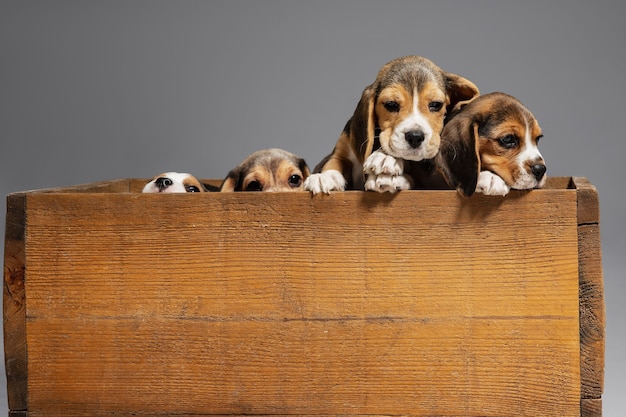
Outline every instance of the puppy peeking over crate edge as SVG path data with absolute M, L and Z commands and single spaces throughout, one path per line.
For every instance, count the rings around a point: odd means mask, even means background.
M 305 182 L 305 188 L 314 194 L 347 189 L 360 189 L 387 192 L 416 188 L 429 188 L 423 184 L 446 184 L 468 197 L 477 192 L 489 195 L 505 195 L 512 189 L 541 188 L 546 182 L 546 166 L 536 144 L 543 135 L 535 117 L 518 99 L 503 93 L 491 93 L 481 97 L 475 84 L 463 77 L 442 70 L 428 59 L 417 56 L 408 56 L 392 60 L 381 68 L 374 83 L 366 87 L 352 117 L 348 121 L 332 152 L 315 167 L 314 172 Z M 458 126 L 468 119 L 472 120 L 477 132 L 464 131 Z
M 488 195 L 505 195 L 512 189 L 542 188 L 546 181 L 546 165 L 537 145 L 542 135 L 538 122 L 531 112 L 515 97 L 499 92 L 481 95 L 475 84 L 461 76 L 443 71 L 430 60 L 419 56 L 406 56 L 390 61 L 381 68 L 374 82 L 365 89 L 352 117 L 348 121 L 332 152 L 317 164 L 312 175 L 304 160 L 289 152 L 277 148 L 254 152 L 228 174 L 220 187 L 202 184 L 190 174 L 168 173 L 156 177 L 144 187 L 143 192 L 266 191 L 294 191 L 307 190 L 314 194 L 348 189 L 393 192 L 406 189 L 453 188 L 466 198 L 476 192 Z
M 311 173 L 305 160 L 290 152 L 277 148 L 255 151 L 247 157 L 227 174 L 220 186 L 202 183 L 191 174 L 175 172 L 169 172 L 158 175 L 145 185 L 142 192 L 147 193 L 173 193 L 218 191 L 225 192 L 254 191 L 274 192 L 283 191 L 303 191 L 303 182 Z

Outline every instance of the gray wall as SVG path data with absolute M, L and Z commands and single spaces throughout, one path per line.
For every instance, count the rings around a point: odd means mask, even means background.
M 188 171 L 205 178 L 219 178 L 252 151 L 269 147 L 282 147 L 302 155 L 312 166 L 331 150 L 364 87 L 372 81 L 381 65 L 393 58 L 409 54 L 425 55 L 445 69 L 471 78 L 483 92 L 499 90 L 519 97 L 536 115 L 546 134 L 540 146 L 552 176 L 586 176 L 599 189 L 607 313 L 605 416 L 626 415 L 626 331 L 625 269 L 626 223 L 623 216 L 626 148 L 624 134 L 625 64 L 626 52 L 625 5 L 619 1 L 436 1 L 242 1 L 5 1 L 0 2 L 0 175 L 1 213 L 5 212 L 4 196 L 11 192 L 126 177 L 148 177 L 166 170 Z M 0 407 L 6 407 L 6 395 L 1 394 Z

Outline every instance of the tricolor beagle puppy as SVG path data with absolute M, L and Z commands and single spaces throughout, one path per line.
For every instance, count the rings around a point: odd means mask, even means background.
M 142 191 L 144 193 L 173 193 L 196 192 L 204 192 L 209 191 L 209 186 L 202 183 L 196 178 L 194 176 L 187 173 L 171 172 L 166 172 L 155 177 L 145 185 Z
M 419 161 L 432 158 L 438 153 L 445 115 L 461 103 L 472 99 L 479 94 L 478 88 L 470 81 L 458 75 L 445 72 L 428 59 L 417 56 L 408 56 L 393 60 L 381 68 L 374 83 L 366 87 L 352 117 L 348 121 L 332 152 L 315 167 L 314 172 L 305 182 L 305 188 L 313 193 L 327 193 L 333 190 L 362 189 L 393 192 L 411 187 L 411 178 L 404 174 L 404 161 Z
M 229 172 L 221 186 L 221 192 L 248 191 L 263 191 L 267 192 L 280 191 L 302 191 L 305 179 L 310 175 L 310 171 L 304 159 L 282 149 L 273 148 L 254 152 L 235 168 Z
M 436 158 L 436 163 L 450 186 L 457 189 L 463 195 L 470 196 L 475 192 L 491 195 L 505 195 L 512 189 L 529 189 L 542 187 L 546 181 L 546 166 L 538 147 L 538 142 L 542 136 L 542 131 L 535 117 L 518 99 L 503 93 L 495 92 L 478 97 L 450 115 L 441 136 L 440 154 Z

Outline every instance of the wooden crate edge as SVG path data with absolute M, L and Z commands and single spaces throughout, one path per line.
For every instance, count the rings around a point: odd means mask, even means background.
M 578 224 L 599 224 L 600 220 L 599 203 L 597 188 L 589 182 L 587 178 L 581 177 L 572 177 L 572 183 L 577 192 L 577 204 Z
M 24 248 L 26 205 L 26 194 L 14 194 L 7 197 L 7 211 L 5 235 L 4 278 L 3 303 L 5 364 L 7 383 L 7 393 L 9 410 L 26 410 L 28 402 L 27 383 L 28 379 L 27 370 L 25 290 L 25 252 Z
M 573 177 L 572 183 L 577 192 L 578 239 L 579 263 L 579 310 L 581 354 L 581 417 L 602 416 L 602 398 L 604 383 L 605 319 L 604 286 L 603 281 L 600 230 L 599 201 L 597 189 L 585 178 Z

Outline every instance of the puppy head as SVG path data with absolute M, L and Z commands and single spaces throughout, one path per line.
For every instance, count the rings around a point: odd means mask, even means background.
M 196 192 L 205 192 L 206 190 L 203 184 L 195 177 L 187 173 L 169 172 L 158 175 L 145 185 L 142 191 L 144 193 L 173 193 Z
M 255 152 L 249 156 L 239 165 L 228 173 L 221 187 L 221 192 L 246 191 L 263 191 L 267 192 L 278 191 L 302 191 L 304 180 L 311 174 L 305 160 L 291 153 L 281 149 L 274 148 Z
M 538 149 L 538 142 L 542 135 L 541 128 L 532 113 L 518 99 L 503 93 L 490 93 L 477 98 L 452 114 L 442 133 L 441 152 L 436 158 L 440 169 L 449 184 L 466 196 L 471 196 L 475 190 L 480 171 L 489 171 L 499 176 L 513 189 L 527 189 L 543 187 L 546 180 L 546 168 L 544 160 Z
M 463 103 L 471 100 L 479 94 L 478 88 L 470 81 L 458 75 L 445 72 L 428 59 L 417 56 L 407 56 L 391 61 L 381 68 L 375 82 L 364 90 L 362 97 L 346 129 L 353 138 L 356 149 L 365 149 L 365 153 L 359 152 L 365 159 L 378 145 L 388 155 L 404 159 L 418 161 L 432 158 L 438 153 L 440 142 L 440 134 L 443 128 L 445 115 Z M 379 131 L 379 137 L 374 136 Z

